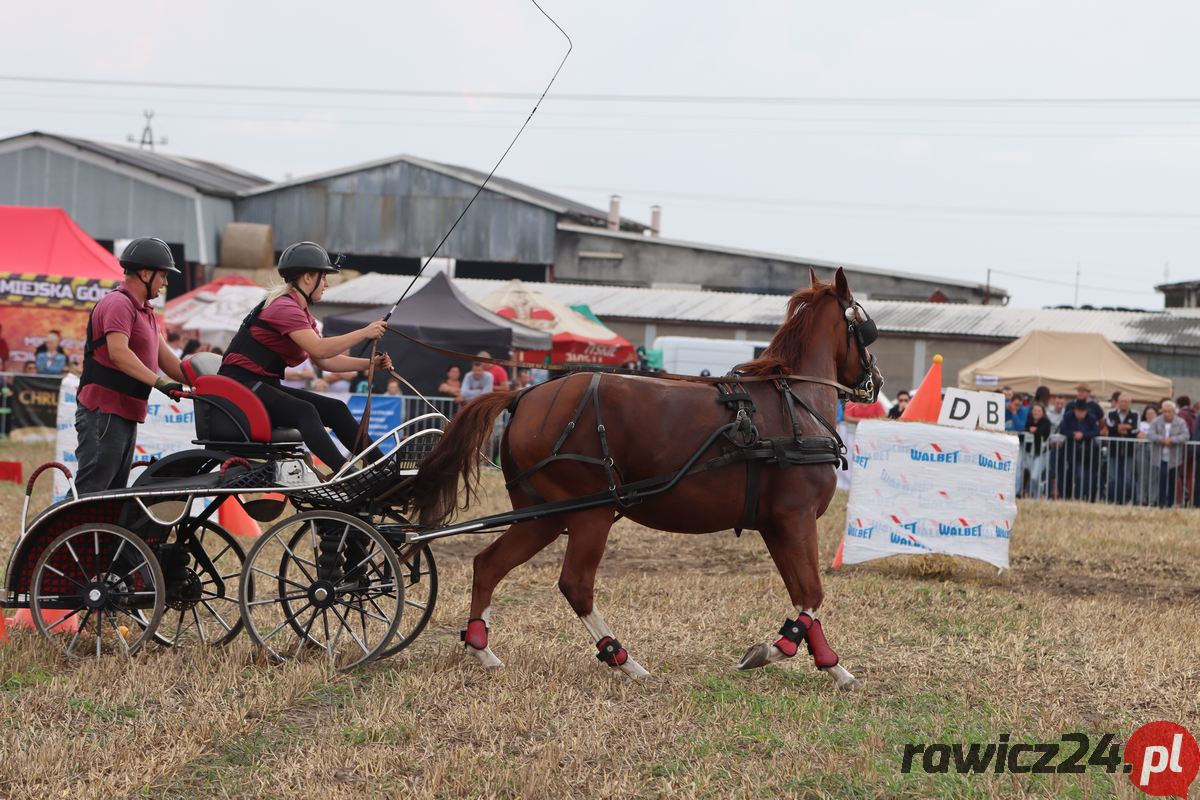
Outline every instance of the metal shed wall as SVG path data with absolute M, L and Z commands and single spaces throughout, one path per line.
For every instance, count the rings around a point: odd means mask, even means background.
M 243 197 L 237 201 L 236 214 L 238 221 L 272 225 L 277 245 L 306 239 L 323 243 L 329 250 L 366 255 L 418 258 L 429 255 L 476 190 L 475 185 L 403 162 L 398 162 Z M 547 264 L 553 263 L 556 217 L 553 212 L 485 190 L 438 254 L 463 260 Z
M 143 177 L 127 166 L 99 163 L 99 158 L 74 155 L 38 144 L 0 153 L 0 204 L 61 207 L 93 238 L 106 241 L 151 234 L 172 243 L 182 244 L 187 261 L 211 264 L 215 260 L 219 235 L 225 221 L 232 220 L 233 205 L 231 200 L 204 196 L 193 189 L 151 176 Z

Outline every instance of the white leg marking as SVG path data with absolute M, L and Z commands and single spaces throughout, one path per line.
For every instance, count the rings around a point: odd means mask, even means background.
M 851 673 L 839 664 L 825 670 L 835 682 L 836 688 L 846 690 L 854 690 L 860 688 L 861 684 Z
M 592 612 L 579 618 L 595 642 L 607 636 L 615 638 L 611 629 L 600 613 L 594 607 Z M 627 661 L 619 668 L 627 675 L 636 679 L 648 677 L 650 673 L 645 669 L 629 655 L 627 650 Z

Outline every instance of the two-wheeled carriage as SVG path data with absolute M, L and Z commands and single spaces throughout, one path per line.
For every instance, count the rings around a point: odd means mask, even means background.
M 55 647 L 70 657 L 136 652 L 148 643 L 223 645 L 235 639 L 243 628 L 276 660 L 320 649 L 337 667 L 346 668 L 404 649 L 421 631 L 431 616 L 437 596 L 436 564 L 427 544 L 406 542 L 411 527 L 399 512 L 419 461 L 437 440 L 444 417 L 437 413 L 417 416 L 383 435 L 327 481 L 318 480 L 296 430 L 272 427 L 262 402 L 244 386 L 214 373 L 219 362 L 198 355 L 185 361 L 194 404 L 198 449 L 176 452 L 147 465 L 127 489 L 78 495 L 66 466 L 46 463 L 30 476 L 21 521 L 21 536 L 10 557 L 1 607 L 29 608 L 35 625 Z M 29 503 L 37 478 L 55 468 L 67 474 L 67 497 L 29 520 Z M 220 508 L 238 502 L 254 519 L 276 523 L 255 540 L 241 539 L 220 524 Z M 283 516 L 288 503 L 299 513 Z

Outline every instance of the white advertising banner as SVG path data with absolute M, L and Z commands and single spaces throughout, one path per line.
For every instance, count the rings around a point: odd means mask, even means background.
M 138 428 L 134 462 L 156 459 L 178 451 L 196 448 L 192 441 L 196 436 L 192 400 L 172 401 L 160 392 L 152 391 L 149 399 L 147 419 Z M 76 448 L 77 440 L 75 425 L 77 376 L 67 375 L 61 383 L 58 411 L 55 460 L 67 466 L 74 474 L 77 470 Z M 68 489 L 65 477 L 56 470 L 54 489 L 56 501 L 66 496 Z M 130 480 L 136 479 L 139 470 L 132 470 Z
M 851 453 L 851 480 L 842 563 L 857 563 L 898 554 L 940 553 L 978 558 L 1002 569 L 1009 568 L 1008 545 L 1017 512 L 1014 493 L 1018 442 L 1015 436 L 984 431 L 974 431 L 921 423 L 869 420 L 858 424 Z

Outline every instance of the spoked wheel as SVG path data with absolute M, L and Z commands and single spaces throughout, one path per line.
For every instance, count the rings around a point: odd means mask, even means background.
M 437 600 L 438 586 L 436 563 L 428 543 L 404 545 L 397 551 L 405 610 L 405 614 L 390 646 L 378 654 L 377 658 L 386 658 L 397 654 L 414 641 L 423 630 L 431 617 Z
M 35 564 L 30 587 L 32 617 L 37 628 L 47 640 L 69 657 L 78 658 L 115 653 L 127 655 L 136 652 L 153 636 L 162 616 L 165 604 L 164 579 L 158 560 L 142 539 L 127 529 L 109 524 L 84 524 L 66 531 L 51 542 Z
M 348 670 L 372 660 L 387 647 L 400 624 L 404 608 L 404 581 L 394 577 L 402 573 L 401 563 L 385 538 L 369 525 L 352 516 L 336 512 L 314 510 L 285 519 L 259 538 L 247 555 L 241 583 L 240 601 L 241 615 L 251 639 L 277 661 L 319 653 L 339 670 Z
M 166 590 L 166 609 L 154 639 L 159 644 L 167 647 L 204 645 L 223 646 L 236 639 L 242 628 L 239 600 L 239 590 L 246 555 L 242 545 L 228 530 L 209 520 L 180 522 L 173 542 L 159 548 L 160 564 L 164 572 Z M 249 586 L 248 594 L 253 599 L 253 587 Z

